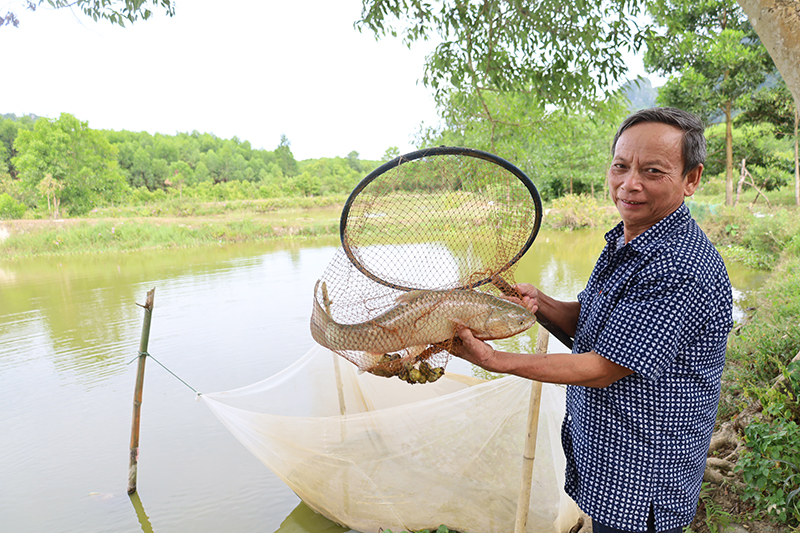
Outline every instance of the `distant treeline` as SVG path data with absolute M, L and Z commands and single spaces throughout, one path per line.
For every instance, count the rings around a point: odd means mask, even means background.
M 0 119 L 0 195 L 4 193 L 28 208 L 41 208 L 43 203 L 66 207 L 71 214 L 79 214 L 97 206 L 119 203 L 137 203 L 165 193 L 208 199 L 226 199 L 229 190 L 240 189 L 238 196 L 270 198 L 284 196 L 312 196 L 348 193 L 359 180 L 381 162 L 361 160 L 355 150 L 345 157 L 296 160 L 285 135 L 274 150 L 254 149 L 249 142 L 237 138 L 223 139 L 209 133 L 192 132 L 169 135 L 126 131 L 94 130 L 74 116 L 64 113 L 57 120 L 28 115 L 24 116 L 4 115 Z

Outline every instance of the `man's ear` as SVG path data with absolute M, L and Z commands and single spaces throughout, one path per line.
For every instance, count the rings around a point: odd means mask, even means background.
M 703 164 L 699 164 L 699 165 L 689 172 L 684 178 L 684 196 L 687 197 L 692 196 L 700 184 L 701 178 L 704 168 Z

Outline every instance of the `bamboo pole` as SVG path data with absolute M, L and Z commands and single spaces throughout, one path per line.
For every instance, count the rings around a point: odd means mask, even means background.
M 144 375 L 149 339 L 151 318 L 152 314 L 155 288 L 147 292 L 146 303 L 142 306 L 145 310 L 144 318 L 139 350 L 139 357 L 136 382 L 133 405 L 133 415 L 130 448 L 130 458 L 127 490 L 128 494 L 136 493 L 137 487 L 138 457 L 140 420 Z
M 541 398 L 542 383 L 538 381 L 532 381 L 528 417 L 528 426 L 523 454 L 522 476 L 518 501 L 514 533 L 520 533 L 526 532 L 530 502 L 533 468 L 535 456 Z M 540 326 L 535 353 L 547 353 L 549 338 L 549 331 Z

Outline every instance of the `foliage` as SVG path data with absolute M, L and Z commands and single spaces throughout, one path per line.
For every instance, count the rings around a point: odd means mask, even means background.
M 701 489 L 699 495 L 699 500 L 702 505 L 702 511 L 705 516 L 703 523 L 708 529 L 709 533 L 724 533 L 732 521 L 731 514 L 723 509 L 713 498 L 713 494 L 708 482 L 702 482 Z M 683 530 L 687 533 L 694 531 L 688 527 Z
M 33 191 L 48 175 L 59 184 L 54 190 L 60 201 L 73 214 L 84 214 L 97 205 L 103 205 L 119 200 L 127 187 L 117 165 L 116 151 L 100 133 L 87 127 L 88 123 L 80 121 L 70 114 L 62 113 L 59 119 L 53 120 L 41 118 L 35 123 L 33 130 L 21 130 L 13 143 L 18 155 L 11 160 L 19 172 L 19 176 L 25 188 Z
M 647 39 L 646 67 L 665 75 L 672 75 L 667 83 L 659 90 L 658 102 L 663 105 L 673 106 L 695 113 L 708 123 L 722 116 L 726 124 L 726 204 L 733 204 L 733 160 L 730 149 L 730 127 L 732 123 L 732 111 L 742 99 L 749 97 L 765 79 L 767 73 L 775 70 L 771 58 L 735 0 L 705 0 L 698 2 L 687 0 L 653 0 L 648 5 L 648 11 L 665 30 L 661 33 L 652 32 Z
M 620 222 L 616 210 L 601 207 L 593 197 L 585 195 L 573 195 L 569 194 L 552 201 L 552 209 L 547 213 L 546 222 L 548 226 L 557 229 L 573 229 L 603 227 L 608 227 Z
M 577 3 L 563 0 L 539 3 L 526 3 L 515 0 L 490 0 L 483 2 L 451 0 L 433 4 L 424 0 L 363 0 L 361 18 L 356 24 L 358 29 L 371 31 L 378 37 L 402 33 L 405 43 L 435 39 L 441 41 L 427 58 L 423 83 L 435 90 L 438 101 L 445 101 L 452 90 L 471 92 L 477 89 L 498 90 L 504 92 L 533 90 L 543 102 L 562 104 L 595 100 L 606 89 L 621 81 L 627 68 L 623 52 L 638 48 L 641 43 L 641 34 L 634 17 L 641 12 L 643 3 L 629 0 L 613 0 L 606 2 Z
M 800 388 L 800 361 L 787 366 L 782 373 L 787 382 L 785 387 L 762 390 L 754 389 L 750 392 L 758 397 L 769 420 L 749 424 L 745 429 L 745 437 L 748 448 L 739 459 L 736 467 L 745 480 L 744 498 L 753 501 L 757 510 L 775 519 L 779 522 L 794 527 L 800 526 L 800 440 L 800 404 L 797 399 Z
M 18 119 L 12 115 L 0 116 L 0 191 L 35 209 L 52 209 L 55 202 L 61 201 L 71 214 L 83 214 L 96 207 L 125 204 L 135 206 L 159 203 L 174 196 L 191 204 L 201 201 L 227 201 L 304 196 L 327 196 L 348 194 L 357 183 L 381 162 L 358 159 L 358 153 L 353 151 L 346 157 L 311 159 L 299 162 L 293 156 L 288 139 L 283 135 L 276 150 L 253 149 L 249 142 L 236 139 L 221 139 L 211 134 L 195 132 L 166 135 L 141 132 L 90 130 L 87 124 L 65 114 L 56 121 L 40 118 L 35 132 L 33 116 Z M 82 184 L 84 197 L 78 206 L 76 191 L 70 184 L 80 182 L 80 173 L 89 162 L 103 172 L 84 172 L 92 178 Z M 122 175 L 128 186 L 114 178 L 101 192 L 91 190 L 96 181 Z M 21 161 L 27 172 L 23 178 L 16 167 Z M 61 157 L 77 148 L 77 158 Z M 20 157 L 20 147 L 25 147 L 25 157 Z M 28 130 L 18 143 L 16 137 Z M 40 212 L 33 210 L 33 216 L 41 216 Z M 91 151 L 80 147 L 95 146 Z M 395 146 L 386 151 L 398 151 Z M 6 156 L 13 149 L 13 157 Z
M 28 115 L 21 117 L 17 117 L 12 114 L 0 116 L 0 173 L 7 172 L 12 178 L 16 179 L 18 174 L 12 162 L 12 158 L 17 155 L 16 151 L 14 147 L 14 142 L 20 130 L 24 129 L 27 130 L 33 129 L 33 125 L 37 117 L 33 115 Z
M 794 169 L 792 144 L 789 139 L 777 137 L 772 126 L 765 123 L 755 123 L 732 128 L 732 159 L 741 172 L 741 161 L 745 160 L 746 167 L 761 190 L 769 192 L 785 186 L 791 182 Z M 708 145 L 708 154 L 704 174 L 713 176 L 725 172 L 726 158 L 726 134 L 724 125 L 714 125 L 707 128 L 705 133 Z
M 530 94 L 519 92 L 467 92 L 453 91 L 440 108 L 446 120 L 440 129 L 430 128 L 424 131 L 421 141 L 422 146 L 466 146 L 488 151 L 506 159 L 518 167 L 532 179 L 543 199 L 548 200 L 568 193 L 593 193 L 604 189 L 605 175 L 610 157 L 610 140 L 626 111 L 626 104 L 622 98 L 616 97 L 582 110 L 545 109 L 541 102 Z
M 46 4 L 55 9 L 76 7 L 95 21 L 104 20 L 117 25 L 124 26 L 126 22 L 134 23 L 138 20 L 147 20 L 153 15 L 150 5 L 154 8 L 162 8 L 168 16 L 173 16 L 175 12 L 175 0 L 27 0 L 27 9 L 34 11 L 39 7 Z M 5 16 L 0 16 L 0 28 L 5 24 L 12 24 L 18 28 L 19 20 L 16 14 L 9 11 Z
M 2 193 L 0 196 L 0 219 L 21 219 L 27 209 L 24 204 L 18 202 L 7 193 Z
M 800 257 L 792 255 L 784 256 L 772 272 L 770 280 L 755 298 L 751 318 L 729 338 L 726 372 L 732 380 L 737 382 L 741 390 L 767 389 L 771 387 L 775 376 L 779 375 L 792 357 L 800 351 Z
M 150 134 L 146 132 L 104 131 L 103 133 L 110 143 L 118 149 L 120 167 L 132 187 L 146 187 L 150 190 L 180 187 L 206 182 L 215 183 L 239 181 L 278 183 L 287 177 L 296 176 L 298 164 L 291 152 L 288 139 L 282 137 L 282 144 L 274 151 L 254 150 L 248 141 L 243 142 L 235 137 L 226 141 L 206 132 L 179 133 L 175 135 Z
M 796 109 L 792 95 L 783 79 L 777 78 L 774 84 L 766 84 L 750 97 L 740 102 L 743 112 L 735 118 L 735 124 L 769 124 L 772 128 L 775 135 L 781 137 L 794 135 L 794 128 Z
M 703 221 L 703 228 L 710 238 L 720 249 L 723 256 L 733 259 L 743 259 L 749 267 L 771 269 L 778 261 L 782 254 L 792 250 L 794 245 L 800 242 L 800 219 L 795 214 L 793 210 L 782 208 L 769 209 L 763 208 L 755 212 L 742 205 L 735 207 L 717 205 L 713 207 L 716 215 Z M 694 213 L 701 209 L 696 201 L 689 204 Z

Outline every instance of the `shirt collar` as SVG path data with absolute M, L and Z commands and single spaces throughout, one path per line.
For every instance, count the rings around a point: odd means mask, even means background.
M 641 252 L 651 245 L 667 235 L 672 233 L 685 224 L 692 218 L 689 210 L 685 203 L 682 203 L 675 211 L 636 237 L 627 244 L 635 251 Z M 624 234 L 624 222 L 620 223 L 604 235 L 607 242 L 612 245 L 612 249 L 616 249 L 616 240 Z

